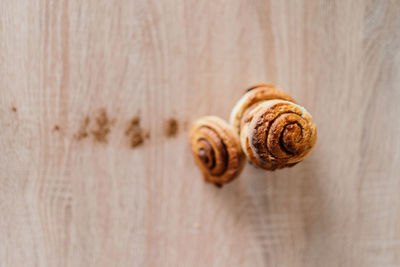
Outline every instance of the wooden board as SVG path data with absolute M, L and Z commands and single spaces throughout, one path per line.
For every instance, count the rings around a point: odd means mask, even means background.
M 319 266 L 400 266 L 400 260 L 400 1 L 291 1 L 239 0 L 221 1 L 91 0 L 35 1 L 13 0 L 0 3 L 0 266 Z M 204 182 L 193 161 L 188 144 L 188 129 L 191 121 L 201 116 L 212 114 L 227 119 L 234 104 L 247 87 L 259 82 L 268 82 L 283 88 L 310 111 L 317 123 L 319 139 L 315 149 L 305 161 L 292 168 L 273 172 L 258 170 L 248 165 L 240 179 L 220 189 Z M 169 119 L 177 121 L 177 133 L 167 131 Z M 136 147 L 137 136 L 143 134 L 144 142 Z

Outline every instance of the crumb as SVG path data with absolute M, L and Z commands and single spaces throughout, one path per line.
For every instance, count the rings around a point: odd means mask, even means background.
M 142 136 L 138 134 L 136 135 L 132 135 L 131 137 L 130 144 L 131 148 L 134 148 L 138 146 L 143 143 L 144 140 Z
M 96 118 L 95 120 L 97 127 L 96 129 L 91 131 L 91 132 L 97 142 L 106 143 L 108 142 L 108 135 L 110 132 L 110 126 L 114 123 L 108 117 L 106 111 L 102 109 L 99 114 Z
M 17 109 L 14 105 L 11 109 L 12 112 L 17 112 Z
M 140 126 L 140 118 L 137 116 L 136 116 L 132 118 L 130 122 L 129 127 L 126 129 L 125 134 L 126 135 L 130 135 L 130 133 L 134 130 L 135 130 L 136 127 Z
M 75 139 L 79 141 L 80 140 L 84 139 L 84 138 L 88 137 L 88 135 L 87 128 L 90 122 L 90 118 L 89 117 L 85 117 L 78 132 L 74 136 Z
M 125 135 L 129 137 L 130 143 L 130 148 L 134 148 L 138 146 L 144 142 L 144 140 L 150 136 L 149 132 L 144 132 L 140 125 L 140 117 L 136 116 L 131 119 L 131 120 L 129 125 L 125 132 Z
M 59 131 L 60 129 L 61 128 L 57 125 L 56 124 L 53 128 L 53 131 Z
M 170 118 L 167 122 L 165 129 L 165 135 L 168 137 L 175 137 L 177 135 L 178 131 L 178 123 L 176 119 L 172 118 Z

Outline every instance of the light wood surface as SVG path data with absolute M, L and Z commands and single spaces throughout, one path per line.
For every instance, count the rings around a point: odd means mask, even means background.
M 224 1 L 148 0 L 13 0 L 0 3 L 0 266 L 306 266 L 400 266 L 400 1 L 334 1 L 228 0 Z M 240 179 L 220 189 L 204 182 L 193 161 L 188 143 L 188 129 L 191 121 L 203 115 L 216 115 L 227 119 L 232 108 L 246 87 L 261 82 L 272 83 L 285 90 L 310 111 L 317 125 L 319 138 L 314 151 L 300 164 L 292 168 L 273 172 L 265 172 L 247 165 Z M 137 115 L 140 119 L 140 126 L 136 123 L 136 132 L 143 130 L 144 143 L 132 148 L 129 123 Z M 166 135 L 166 123 L 171 118 L 178 121 L 178 133 Z

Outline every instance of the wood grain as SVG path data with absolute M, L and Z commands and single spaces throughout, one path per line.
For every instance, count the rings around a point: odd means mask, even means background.
M 400 104 L 400 1 L 326 1 L 236 0 L 226 1 L 85 0 L 35 1 L 13 0 L 0 3 L 0 266 L 364 266 L 400 266 Z M 283 88 L 311 112 L 317 125 L 319 139 L 315 149 L 305 161 L 292 168 L 273 172 L 266 172 L 247 166 L 241 178 L 221 189 L 203 182 L 200 171 L 195 167 L 188 144 L 188 124 L 199 116 L 212 114 L 227 119 L 231 109 L 246 87 L 261 82 L 268 82 Z M 134 116 L 140 116 L 140 130 L 145 142 L 132 148 L 126 132 Z M 165 136 L 166 123 L 172 118 L 178 121 L 176 136 Z M 103 139 L 94 138 L 97 130 L 102 131 Z M 82 129 L 87 135 L 77 138 Z

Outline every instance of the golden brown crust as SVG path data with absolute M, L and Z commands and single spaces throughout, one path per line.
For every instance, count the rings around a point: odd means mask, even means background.
M 250 87 L 244 95 L 238 102 L 233 109 L 232 114 L 231 112 L 230 122 L 232 126 L 236 133 L 240 134 L 241 125 L 242 119 L 246 113 L 250 109 L 255 106 L 260 102 L 268 100 L 279 99 L 290 101 L 295 103 L 291 96 L 286 93 L 280 89 L 276 88 L 272 85 L 266 84 L 259 84 L 252 87 Z
M 217 185 L 222 185 L 236 178 L 242 170 L 245 162 L 243 153 L 239 141 L 239 137 L 232 130 L 228 123 L 218 117 L 210 116 L 209 116 L 198 119 L 193 125 L 190 132 L 190 140 L 192 152 L 196 162 L 203 174 L 206 181 L 211 182 Z
M 257 105 L 246 111 L 245 115 L 242 119 L 241 133 L 240 138 L 242 147 L 246 155 L 252 163 L 259 167 L 270 170 L 291 166 L 302 160 L 313 148 L 317 137 L 315 125 L 311 116 L 304 108 L 292 102 L 281 100 L 268 100 L 257 103 Z

